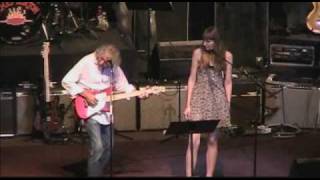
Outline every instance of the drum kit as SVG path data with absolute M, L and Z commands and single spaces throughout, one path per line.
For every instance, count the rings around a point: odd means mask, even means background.
M 7 44 L 22 44 L 37 40 L 42 40 L 44 36 L 48 42 L 64 37 L 66 35 L 71 35 L 80 32 L 88 31 L 94 35 L 95 30 L 105 31 L 109 28 L 109 24 L 107 16 L 107 5 L 103 3 L 73 2 L 0 2 L 0 40 Z

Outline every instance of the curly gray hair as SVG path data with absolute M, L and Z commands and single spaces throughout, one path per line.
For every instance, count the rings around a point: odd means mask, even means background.
M 119 49 L 115 46 L 111 44 L 104 44 L 102 45 L 97 48 L 96 48 L 95 52 L 96 58 L 101 57 L 103 57 L 107 51 L 109 53 L 112 55 L 112 63 L 118 65 L 120 65 L 121 61 L 120 53 Z

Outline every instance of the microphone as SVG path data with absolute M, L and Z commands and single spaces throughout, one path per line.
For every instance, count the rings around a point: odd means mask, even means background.
M 107 61 L 107 65 L 111 68 L 113 68 L 113 64 L 112 60 L 108 60 L 110 61 Z

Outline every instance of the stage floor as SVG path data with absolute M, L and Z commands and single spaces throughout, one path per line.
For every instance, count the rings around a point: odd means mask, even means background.
M 71 140 L 61 143 L 55 143 L 51 144 L 45 143 L 40 139 L 33 139 L 29 136 L 17 136 L 9 138 L 1 138 L 1 146 L 0 173 L 1 177 L 76 177 L 85 176 L 87 151 L 87 145 L 77 136 L 72 136 Z M 187 136 L 180 136 L 164 141 L 168 136 L 164 136 L 162 131 L 139 131 L 137 132 L 121 132 L 121 135 L 125 135 L 133 139 L 132 140 L 124 138 L 118 135 L 115 138 L 115 144 L 113 152 L 112 165 L 112 177 L 181 177 L 185 176 L 185 153 L 187 140 Z M 258 135 L 257 142 L 256 176 L 261 177 L 288 177 L 294 160 L 301 158 L 315 158 L 320 157 L 320 132 L 316 130 L 307 130 L 293 138 L 275 138 L 270 135 Z M 217 170 L 217 176 L 232 177 L 252 177 L 254 170 L 254 136 L 248 135 L 229 136 L 223 135 L 220 140 L 219 152 L 220 154 Z M 199 161 L 197 171 L 197 176 L 203 176 L 205 169 L 205 163 L 204 159 L 205 155 L 206 145 L 204 136 L 201 142 Z M 107 168 L 105 172 L 106 177 L 110 176 Z

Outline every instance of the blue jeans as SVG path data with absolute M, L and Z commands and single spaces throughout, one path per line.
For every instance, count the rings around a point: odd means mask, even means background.
M 88 169 L 88 176 L 93 177 L 101 176 L 103 175 L 103 171 L 105 167 L 110 160 L 111 154 L 111 134 L 111 130 L 110 125 L 104 125 L 100 124 L 96 121 L 91 119 L 90 118 L 86 124 L 86 129 L 89 136 L 89 143 L 90 141 L 89 148 Z M 112 141 L 113 143 L 113 138 Z

